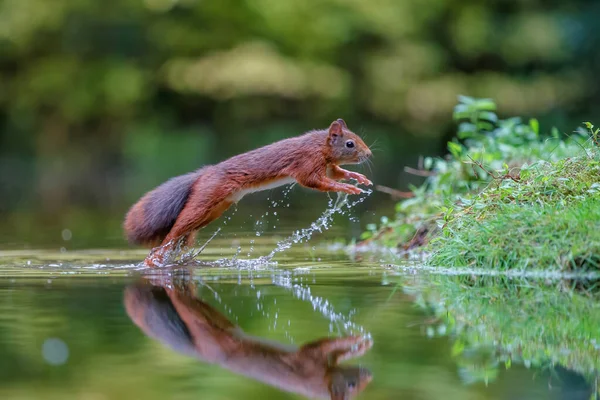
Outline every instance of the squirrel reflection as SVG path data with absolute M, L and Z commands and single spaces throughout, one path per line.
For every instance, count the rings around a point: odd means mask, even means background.
M 161 342 L 178 352 L 211 363 L 217 364 L 233 372 L 250 377 L 289 392 L 300 394 L 310 398 L 329 398 L 333 400 L 351 399 L 363 390 L 373 378 L 367 369 L 355 366 L 339 366 L 340 362 L 362 355 L 371 348 L 372 342 L 358 336 L 335 338 L 326 338 L 307 343 L 297 348 L 267 341 L 247 335 L 218 311 L 195 296 L 195 288 L 192 280 L 182 280 L 176 284 L 152 284 L 146 281 L 133 284 L 126 288 L 124 298 L 126 311 L 135 324 L 147 335 Z

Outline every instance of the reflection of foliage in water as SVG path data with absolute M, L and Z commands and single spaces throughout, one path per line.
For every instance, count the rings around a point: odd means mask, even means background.
M 581 284 L 567 281 L 550 282 L 492 277 L 454 276 L 425 277 L 425 286 L 420 284 L 405 286 L 405 290 L 415 297 L 417 305 L 435 318 L 426 329 L 428 335 L 449 335 L 453 340 L 452 355 L 458 365 L 461 378 L 467 383 L 482 381 L 487 382 L 495 380 L 502 365 L 508 369 L 514 363 L 550 370 L 560 366 L 582 375 L 593 385 L 597 379 L 600 366 L 600 307 L 598 294 L 583 290 Z M 571 290 L 576 286 L 581 290 Z M 595 286 L 585 284 L 587 288 Z

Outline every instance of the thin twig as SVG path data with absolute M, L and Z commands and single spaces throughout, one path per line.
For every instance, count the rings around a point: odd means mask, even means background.
M 415 169 L 410 167 L 406 167 L 404 168 L 405 172 L 418 176 L 426 177 L 435 176 L 437 172 L 420 169 Z
M 403 199 L 413 198 L 415 196 L 413 192 L 405 192 L 395 189 L 381 185 L 376 185 L 375 188 L 378 191 L 388 194 L 394 198 L 398 198 Z
M 499 175 L 497 172 L 491 171 L 484 166 L 480 161 L 478 161 L 474 160 L 470 155 L 468 157 L 472 162 L 489 175 L 495 180 L 501 180 L 510 179 L 517 183 L 521 181 L 519 176 L 513 176 L 509 173 L 507 173 L 503 175 Z

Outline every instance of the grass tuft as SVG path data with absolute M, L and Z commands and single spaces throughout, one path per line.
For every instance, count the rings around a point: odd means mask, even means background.
M 443 215 L 441 234 L 431 241 L 429 248 L 433 252 L 428 264 L 450 266 L 476 266 L 501 269 L 516 269 L 539 268 L 565 271 L 600 270 L 600 163 L 598 159 L 581 156 L 551 163 L 540 162 L 521 170 L 517 180 L 507 178 L 494 181 L 478 195 L 462 201 Z

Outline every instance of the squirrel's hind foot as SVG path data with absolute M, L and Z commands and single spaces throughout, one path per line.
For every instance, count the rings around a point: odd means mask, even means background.
M 164 264 L 164 259 L 162 256 L 155 254 L 151 254 L 147 256 L 143 262 L 144 267 L 157 268 L 162 267 L 166 264 Z

